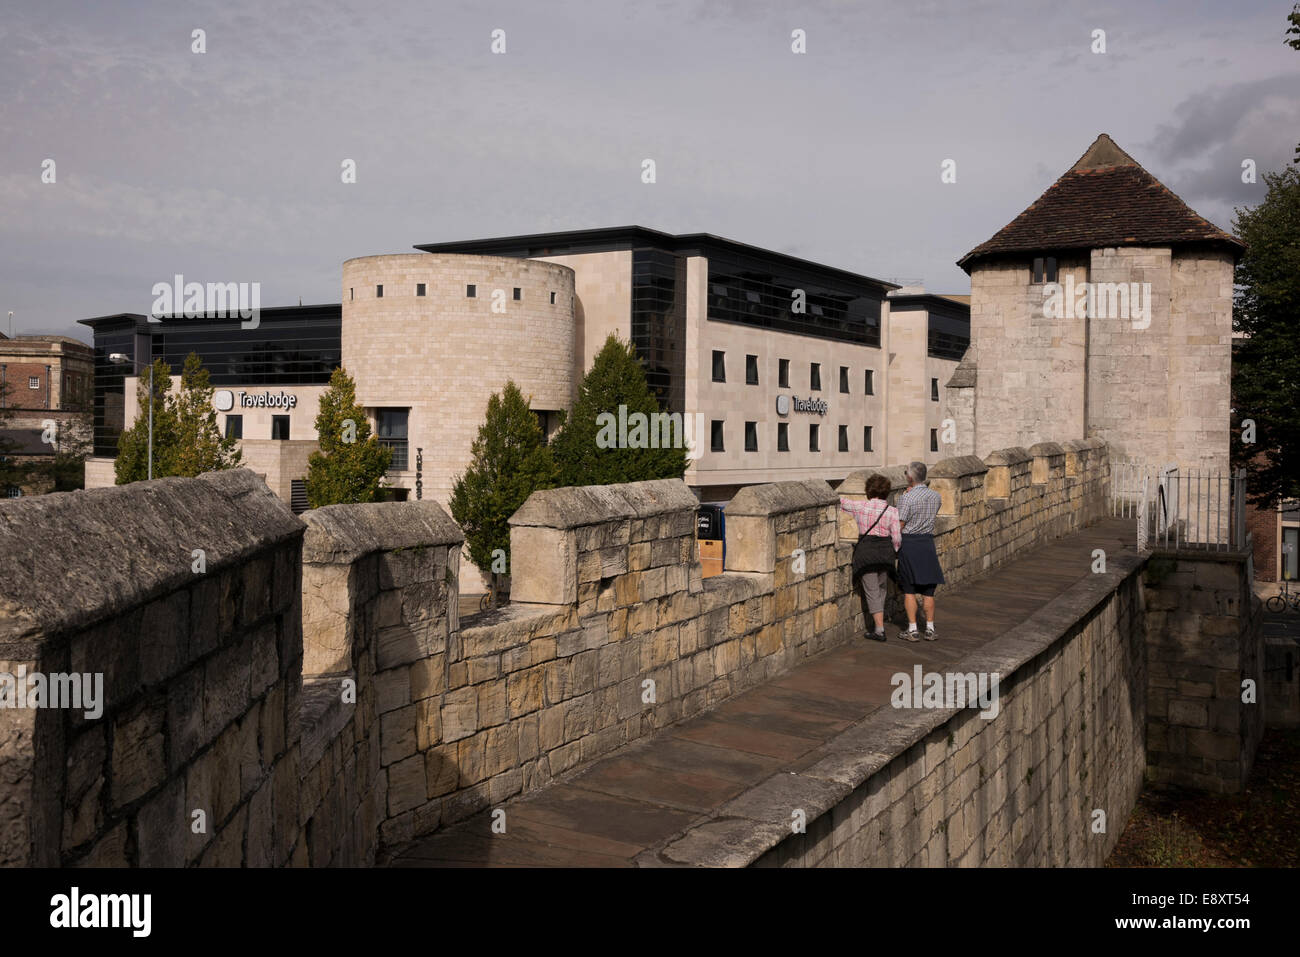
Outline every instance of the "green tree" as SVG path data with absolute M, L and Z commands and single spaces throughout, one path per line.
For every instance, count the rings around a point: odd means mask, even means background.
M 1263 202 L 1254 208 L 1236 209 L 1235 233 L 1247 246 L 1236 268 L 1235 283 L 1234 325 L 1245 337 L 1234 342 L 1232 385 L 1234 409 L 1238 427 L 1233 429 L 1233 462 L 1251 471 L 1251 502 L 1269 509 L 1280 500 L 1300 494 L 1300 371 L 1300 235 L 1300 169 L 1293 165 L 1278 173 L 1264 173 L 1263 179 L 1269 190 Z M 1255 427 L 1254 444 L 1243 444 L 1242 420 L 1253 420 Z
M 648 387 L 644 370 L 632 345 L 610 335 L 581 383 L 577 401 L 551 445 L 562 485 L 601 485 L 683 476 L 687 464 L 682 421 L 674 432 L 681 438 L 676 448 L 650 448 L 650 428 L 637 437 L 633 415 L 641 414 L 652 424 L 651 416 L 661 412 L 659 403 Z M 608 438 L 617 431 L 609 426 L 620 418 L 620 407 L 624 407 L 628 445 L 641 447 L 619 447 L 619 442 L 609 443 Z
M 464 532 L 471 560 L 490 581 L 491 604 L 495 608 L 501 575 L 510 567 L 510 537 L 508 520 L 534 490 L 555 487 L 558 473 L 536 415 L 530 409 L 527 399 L 513 382 L 509 380 L 501 393 L 490 396 L 486 417 L 472 446 L 472 460 L 466 471 L 455 479 L 449 504 L 452 515 Z M 503 554 L 495 561 L 493 553 L 499 549 Z
M 116 483 L 120 485 L 148 478 L 149 419 L 148 412 L 152 400 L 153 414 L 153 477 L 177 475 L 178 425 L 174 404 L 170 395 L 172 385 L 170 365 L 165 361 L 157 358 L 152 365 L 152 380 L 148 369 L 137 377 L 138 414 L 132 426 L 122 433 L 118 442 L 118 453 L 115 463 Z M 153 384 L 151 401 L 150 394 L 151 380 Z
M 211 385 L 209 371 L 203 367 L 198 353 L 191 352 L 187 357 L 182 372 L 180 387 L 174 406 L 177 423 L 178 442 L 175 459 L 177 469 L 173 474 L 192 477 L 211 471 L 230 469 L 238 466 L 242 458 L 237 439 L 223 437 L 217 425 L 217 415 L 212 403 L 214 389 Z
M 1296 3 L 1287 19 L 1289 24 L 1284 41 L 1288 45 L 1295 50 L 1300 51 L 1300 3 Z M 1300 163 L 1300 145 L 1296 146 L 1294 162 Z
M 315 423 L 320 449 L 309 456 L 306 490 L 309 506 L 316 509 L 328 505 L 373 502 L 378 498 L 382 482 L 392 459 L 392 450 L 381 445 L 372 433 L 363 409 L 357 404 L 354 381 L 341 366 L 334 370 L 328 388 L 322 393 Z

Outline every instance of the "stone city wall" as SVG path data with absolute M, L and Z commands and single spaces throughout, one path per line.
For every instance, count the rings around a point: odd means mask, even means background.
M 512 602 L 464 623 L 458 620 L 461 533 L 436 503 L 416 502 L 329 507 L 296 518 L 246 469 L 192 479 L 170 479 L 6 504 L 0 511 L 0 554 L 13 557 L 0 576 L 0 655 L 10 668 L 104 673 L 104 717 L 91 721 L 69 710 L 0 711 L 0 860 L 6 863 L 329 865 L 374 863 L 384 850 L 549 782 L 553 777 L 714 705 L 864 630 L 863 601 L 850 587 L 850 558 L 856 531 L 824 481 L 792 482 L 743 488 L 728 506 L 726 572 L 702 581 L 694 543 L 696 499 L 676 480 L 535 492 L 512 518 Z M 1105 447 L 1076 443 L 937 463 L 930 474 L 944 499 L 939 552 L 954 582 L 981 573 L 1030 543 L 1077 528 L 1105 506 Z M 206 552 L 206 571 L 192 567 L 196 548 Z M 195 810 L 204 811 L 204 831 L 192 831 Z
M 731 819 L 704 823 L 683 837 L 673 859 L 698 855 L 700 863 L 766 866 L 1101 866 L 1116 844 L 1143 783 L 1146 684 L 1142 617 L 1141 558 L 1116 556 L 1108 572 L 1085 578 L 1016 628 L 960 662 L 961 672 L 1000 674 L 1000 712 L 989 721 L 973 708 L 882 709 L 826 744 L 827 756 L 795 777 L 769 780 L 723 810 Z M 806 831 L 795 834 L 790 822 L 796 807 L 807 816 Z M 728 832 L 746 835 L 722 854 Z
M 1276 686 L 1277 673 L 1266 674 L 1262 630 L 1262 605 L 1252 592 L 1246 552 L 1193 553 L 1155 550 L 1146 573 L 1149 680 L 1147 734 L 1151 781 L 1232 794 L 1244 789 L 1265 724 L 1265 693 L 1285 690 Z M 1254 682 L 1253 701 L 1243 701 L 1245 679 Z
M 84 707 L 0 708 L 0 864 L 47 866 L 283 865 L 290 862 L 299 839 L 297 761 L 301 655 L 299 555 L 303 526 L 251 472 L 239 470 L 191 479 L 170 479 L 7 503 L 0 515 L 0 672 L 100 676 L 99 714 L 88 717 Z

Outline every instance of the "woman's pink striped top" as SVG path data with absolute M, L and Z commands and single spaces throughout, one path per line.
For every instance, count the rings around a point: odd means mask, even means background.
M 860 536 L 867 532 L 883 509 L 884 513 L 871 532 L 872 536 L 891 537 L 895 550 L 901 546 L 901 528 L 897 509 L 882 499 L 859 500 L 840 498 L 840 507 L 855 516 Z

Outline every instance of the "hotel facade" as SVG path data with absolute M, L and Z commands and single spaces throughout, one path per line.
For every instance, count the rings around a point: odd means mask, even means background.
M 963 298 L 941 296 L 705 234 L 673 235 L 633 226 L 417 246 L 416 253 L 362 257 L 343 263 L 341 304 L 262 309 L 256 326 L 233 319 L 162 318 L 129 313 L 84 320 L 95 335 L 95 456 L 87 462 L 87 487 L 112 484 L 117 435 L 136 417 L 136 379 L 155 357 L 166 360 L 177 378 L 187 353 L 196 351 L 211 373 L 220 428 L 239 439 L 244 462 L 298 510 L 304 508 L 307 456 L 316 448 L 315 415 L 334 366 L 346 367 L 378 438 L 395 452 L 387 483 L 396 498 L 426 497 L 445 503 L 456 476 L 464 471 L 489 398 L 511 379 L 523 390 L 548 437 L 575 400 L 581 379 L 610 333 L 633 343 L 664 410 L 703 424 L 685 479 L 703 502 L 725 502 L 744 484 L 815 478 L 837 483 L 853 470 L 913 460 L 933 461 L 947 455 L 941 395 L 969 342 L 969 305 Z

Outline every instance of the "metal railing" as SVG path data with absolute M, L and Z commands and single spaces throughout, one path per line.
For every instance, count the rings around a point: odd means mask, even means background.
M 1139 549 L 1156 548 L 1167 550 L 1209 550 L 1230 551 L 1244 549 L 1247 544 L 1245 513 L 1245 469 L 1233 472 L 1201 469 L 1183 470 L 1173 464 L 1155 465 L 1144 462 L 1114 462 L 1112 466 L 1111 516 L 1134 519 L 1136 526 L 1136 538 Z

